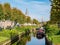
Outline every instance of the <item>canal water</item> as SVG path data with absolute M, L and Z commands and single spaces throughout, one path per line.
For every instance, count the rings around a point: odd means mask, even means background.
M 17 42 L 16 42 L 12 45 L 45 45 L 45 37 L 41 38 L 39 38 L 35 35 L 37 34 L 28 34 L 30 35 L 25 35 L 21 37 L 21 39 Z

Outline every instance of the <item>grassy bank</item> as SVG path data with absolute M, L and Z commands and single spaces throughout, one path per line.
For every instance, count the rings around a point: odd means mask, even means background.
M 52 41 L 54 44 L 55 45 L 60 43 L 60 27 L 59 29 L 57 24 L 54 24 L 50 25 L 52 24 L 46 26 L 46 35 L 48 35 L 48 39 Z
M 38 26 L 22 26 L 20 27 L 15 27 L 14 29 L 8 30 L 10 29 L 5 29 L 4 31 L 4 28 L 1 32 L 0 30 L 0 42 L 4 41 L 8 39 L 11 39 L 11 35 L 13 37 L 17 35 L 19 35 L 27 30 L 31 30 L 32 28 L 36 28 Z
M 18 31 L 16 30 L 6 30 L 8 29 L 0 31 L 0 42 L 2 42 L 3 40 L 3 42 L 8 39 L 11 39 L 11 35 L 13 37 L 17 35 L 18 33 Z
M 1 42 L 8 39 L 7 37 L 0 36 L 0 42 Z
M 55 35 L 53 36 L 49 36 L 48 38 L 50 41 L 51 39 L 53 43 L 60 43 L 60 35 Z
M 49 36 L 48 39 L 52 41 L 54 45 L 60 45 L 60 35 L 52 35 L 54 36 Z

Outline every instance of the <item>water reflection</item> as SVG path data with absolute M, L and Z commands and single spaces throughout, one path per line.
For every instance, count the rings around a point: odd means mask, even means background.
M 39 37 L 39 40 L 36 35 L 37 34 L 31 34 L 31 40 L 25 44 L 28 45 L 45 45 L 45 38 L 44 37 L 42 38 Z
M 15 44 L 13 45 L 45 45 L 45 38 L 37 39 L 39 38 L 37 38 L 35 33 L 31 34 L 25 35 Z
M 26 45 L 27 42 L 31 40 L 31 39 L 30 35 L 24 35 L 19 41 L 19 43 L 18 41 L 16 45 Z

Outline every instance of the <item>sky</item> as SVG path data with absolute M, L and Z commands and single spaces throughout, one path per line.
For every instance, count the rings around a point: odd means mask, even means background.
M 27 7 L 28 13 L 27 15 L 31 17 L 33 19 L 34 18 L 40 21 L 42 21 L 43 18 L 43 21 L 47 21 L 50 20 L 50 8 L 51 10 L 50 1 L 48 0 L 0 0 L 0 4 L 1 3 L 5 4 L 3 3 L 9 3 L 13 9 L 13 7 L 15 7 L 20 10 L 25 14 L 26 10 Z

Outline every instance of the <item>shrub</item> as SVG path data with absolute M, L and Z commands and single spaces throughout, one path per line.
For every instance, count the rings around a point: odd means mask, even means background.
M 57 25 L 58 24 L 54 24 L 52 25 L 46 25 L 46 34 L 51 35 L 57 35 L 59 31 L 59 29 Z

